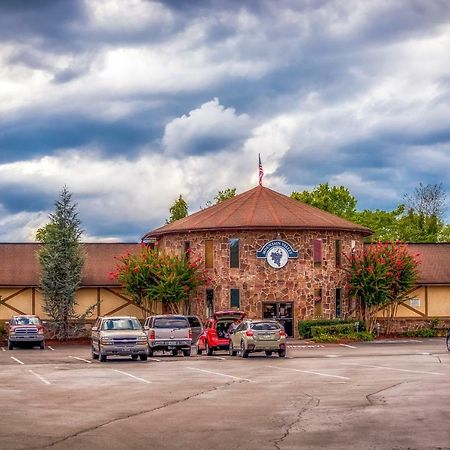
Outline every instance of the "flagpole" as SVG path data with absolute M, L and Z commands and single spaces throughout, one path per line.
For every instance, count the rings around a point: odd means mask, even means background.
M 259 162 L 258 168 L 259 170 L 259 185 L 262 186 L 262 181 L 264 174 L 263 168 L 262 166 L 260 154 L 258 154 Z

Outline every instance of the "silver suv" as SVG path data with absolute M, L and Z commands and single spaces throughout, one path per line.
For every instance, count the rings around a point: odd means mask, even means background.
M 109 317 L 98 317 L 92 329 L 92 359 L 99 359 L 103 362 L 107 360 L 107 356 L 113 355 L 122 356 L 131 356 L 134 361 L 139 357 L 144 362 L 148 357 L 148 346 L 147 337 L 139 321 L 136 317 L 126 316 L 111 316 Z
M 152 356 L 154 351 L 163 350 L 171 351 L 173 356 L 176 356 L 181 349 L 184 356 L 191 356 L 191 351 L 192 333 L 189 322 L 185 316 L 179 315 L 157 315 L 146 318 L 144 328 L 148 335 L 149 349 L 149 356 Z

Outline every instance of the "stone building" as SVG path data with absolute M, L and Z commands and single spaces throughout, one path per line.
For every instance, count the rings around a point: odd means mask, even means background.
M 204 288 L 193 304 L 193 312 L 203 317 L 210 315 L 215 310 L 236 308 L 244 310 L 250 318 L 276 318 L 283 322 L 288 333 L 294 336 L 297 319 L 319 317 L 340 317 L 346 314 L 348 306 L 344 284 L 344 273 L 342 268 L 346 255 L 362 247 L 364 237 L 372 233 L 369 229 L 295 200 L 262 186 L 258 186 L 233 198 L 146 233 L 143 240 L 169 253 L 187 253 L 193 258 L 202 257 L 212 282 Z

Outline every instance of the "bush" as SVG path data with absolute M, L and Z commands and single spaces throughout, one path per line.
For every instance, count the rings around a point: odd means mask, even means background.
M 299 320 L 298 325 L 299 337 L 304 339 L 312 337 L 311 330 L 312 327 L 323 326 L 335 325 L 342 324 L 354 324 L 358 322 L 353 319 L 344 320 L 342 319 L 316 319 L 312 320 Z M 364 325 L 362 321 L 359 321 L 359 329 L 360 331 L 364 331 Z
M 368 332 L 362 331 L 364 332 L 355 332 L 347 334 L 340 334 L 342 335 L 337 334 L 333 335 L 325 333 L 317 335 L 313 338 L 314 342 L 318 342 L 331 343 L 342 341 L 372 341 L 374 338 L 373 334 Z
M 441 335 L 441 330 L 433 328 L 421 328 L 423 329 L 409 331 L 405 332 L 404 335 L 410 337 L 436 337 Z
M 356 328 L 354 323 L 350 323 L 346 324 L 340 324 L 321 326 L 315 326 L 311 327 L 311 333 L 312 337 L 323 334 L 336 335 L 343 335 L 350 334 L 356 332 Z

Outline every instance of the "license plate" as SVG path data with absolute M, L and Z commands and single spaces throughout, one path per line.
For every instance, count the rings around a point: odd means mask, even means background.
M 168 350 L 172 350 L 176 349 L 176 346 L 170 345 L 168 346 Z

